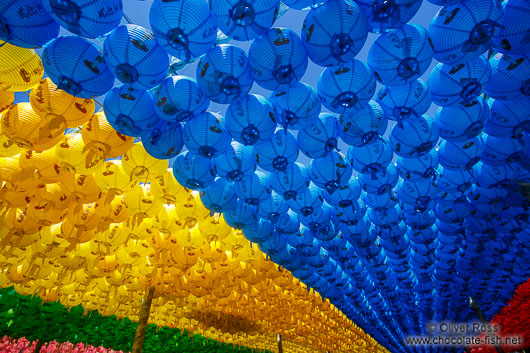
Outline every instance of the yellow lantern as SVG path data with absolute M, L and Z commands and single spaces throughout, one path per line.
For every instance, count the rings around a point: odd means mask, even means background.
M 171 253 L 170 255 L 174 263 L 174 266 L 177 271 L 176 272 L 186 271 L 196 264 L 198 260 L 198 253 L 195 249 L 181 246 L 177 246 Z
M 115 195 L 121 195 L 131 190 L 133 186 L 137 185 L 137 181 L 131 181 L 130 176 L 126 174 L 122 167 L 120 160 L 111 160 L 104 162 L 103 167 L 95 172 L 94 176 L 96 183 L 101 190 L 107 194 L 106 202 L 109 202 L 113 200 Z
M 43 116 L 51 127 L 65 124 L 67 128 L 73 128 L 78 127 L 85 123 L 94 114 L 95 108 L 95 104 L 94 100 L 90 99 L 77 98 L 60 89 L 48 78 L 44 78 L 31 90 L 30 97 L 30 103 L 36 113 Z
M 168 167 L 168 160 L 160 160 L 151 156 L 146 152 L 141 143 L 136 143 L 122 156 L 122 167 L 131 180 L 136 180 L 140 182 L 147 182 L 153 180 L 158 175 L 160 175 L 166 172 Z
M 192 228 L 196 226 L 199 220 L 205 219 L 209 215 L 210 211 L 204 207 L 197 192 L 191 192 L 186 199 L 176 203 L 175 206 L 176 211 L 180 218 L 184 223 L 187 227 Z
M 106 203 L 107 199 L 105 195 L 95 203 L 95 211 L 101 218 L 100 224 L 97 228 L 99 232 L 103 230 L 111 223 L 121 223 L 126 221 L 129 219 L 130 215 L 125 202 L 124 196 L 116 197 L 109 203 Z
M 153 249 L 149 246 L 149 242 L 145 240 L 141 240 L 129 239 L 124 245 L 119 247 L 116 251 L 117 259 L 122 263 L 130 265 L 141 263 L 145 261 L 149 255 L 153 254 Z
M 171 171 L 173 169 L 169 169 L 169 170 L 163 173 L 152 178 L 151 185 L 152 192 L 159 198 L 163 199 L 165 204 L 176 204 L 180 200 L 188 197 L 191 191 L 181 186 L 175 179 Z
M 11 106 L 14 102 L 15 96 L 13 92 L 8 91 L 0 90 L 0 113 L 4 111 Z
M 22 240 L 22 246 L 27 246 L 23 240 L 24 235 L 30 235 L 38 232 L 42 227 L 36 220 L 29 217 L 26 206 L 26 208 L 12 208 L 8 209 L 4 217 L 4 222 L 3 226 L 10 230 L 11 234 L 16 236 L 18 239 L 14 241 L 9 241 L 15 244 L 19 244 Z M 7 240 L 5 238 L 2 243 L 3 243 Z
M 16 92 L 22 92 L 30 89 L 37 84 L 42 77 L 44 73 L 42 62 L 35 50 L 22 48 L 0 41 L 0 90 L 4 90 Z
M 4 157 L 0 157 L 0 180 L 3 180 L 6 184 L 7 189 L 19 190 L 27 190 L 35 188 L 37 184 L 37 177 L 30 173 L 26 173 L 20 169 L 19 162 L 19 154 L 14 156 Z
M 53 148 L 39 153 L 29 150 L 20 154 L 19 161 L 19 165 L 23 173 L 29 176 L 31 175 L 41 183 L 53 183 L 66 179 L 70 173 L 63 168 L 60 167 L 59 162 L 56 157 L 54 149 Z
M 8 138 L 3 132 L 0 123 L 0 157 L 14 156 L 15 155 L 19 154 L 24 151 L 23 148 L 19 147 L 16 143 Z
M 67 219 L 61 223 L 61 227 L 62 233 L 66 240 L 74 244 L 79 243 L 83 243 L 87 242 L 92 239 L 95 235 L 95 229 L 90 229 L 84 224 L 75 224 Z
M 65 179 L 60 181 L 60 183 L 64 189 L 69 195 L 71 200 L 75 206 L 81 207 L 82 204 L 92 203 L 97 201 L 101 197 L 102 193 L 95 181 L 94 177 L 90 174 L 85 175 L 81 174 L 70 174 Z
M 56 209 L 54 203 L 43 200 L 39 198 L 36 198 L 29 203 L 27 208 L 28 216 L 34 219 L 39 225 L 46 226 L 62 222 L 66 217 L 67 211 L 63 209 Z
M 151 191 L 149 184 L 144 184 L 135 187 L 125 195 L 125 201 L 133 218 L 133 227 L 140 224 L 145 217 L 152 217 L 159 213 L 163 207 L 162 200 L 158 199 Z
M 11 106 L 2 114 L 1 123 L 3 134 L 20 147 L 30 150 L 41 152 L 54 146 L 60 141 L 64 132 L 65 126 L 59 126 L 52 130 L 45 127 L 46 123 L 43 117 L 33 111 L 30 104 L 26 102 L 22 102 Z
M 104 159 L 109 158 L 113 158 L 121 156 L 131 148 L 134 142 L 134 137 L 127 136 L 119 133 L 108 123 L 103 111 L 101 111 L 93 115 L 83 127 L 81 132 L 83 140 L 88 148 L 97 154 L 102 155 Z
M 81 134 L 66 134 L 57 146 L 55 148 L 56 157 L 61 167 L 72 173 L 81 174 L 90 174 L 95 172 L 102 168 L 104 163 L 104 157 L 87 148 L 83 141 Z
M 214 216 L 210 217 L 209 216 L 199 221 L 199 229 L 202 235 L 209 241 L 214 241 L 218 240 L 220 241 L 231 235 L 232 229 L 225 221 L 223 216 L 219 214 L 215 214 Z

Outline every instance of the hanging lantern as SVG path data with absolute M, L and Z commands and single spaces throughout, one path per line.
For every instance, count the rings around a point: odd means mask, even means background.
M 131 180 L 135 180 L 141 182 L 149 181 L 162 174 L 168 169 L 168 160 L 158 160 L 148 154 L 143 147 L 141 143 L 136 143 L 122 156 L 122 166 L 125 173 L 129 175 Z
M 34 50 L 21 48 L 4 42 L 0 42 L 0 89 L 8 91 L 19 92 L 26 91 L 37 85 L 43 76 L 44 72 L 43 65 L 40 57 Z
M 52 147 L 60 141 L 64 132 L 65 125 L 55 127 L 53 130 L 49 130 L 44 118 L 33 111 L 29 103 L 19 103 L 12 106 L 2 115 L 1 120 L 3 134 L 20 147 L 38 152 L 41 152 Z
M 85 144 L 85 149 L 89 151 L 94 155 L 99 156 L 104 159 L 117 157 L 121 156 L 131 148 L 134 142 L 134 138 L 121 134 L 113 128 L 107 120 L 105 114 L 102 112 L 98 112 L 90 117 L 90 118 L 84 125 L 81 131 L 82 137 Z
M 91 174 L 101 169 L 104 163 L 104 157 L 100 155 L 96 155 L 95 152 L 88 149 L 83 141 L 81 134 L 67 134 L 57 145 L 55 148 L 56 157 L 59 162 L 60 167 L 71 173 L 78 174 Z

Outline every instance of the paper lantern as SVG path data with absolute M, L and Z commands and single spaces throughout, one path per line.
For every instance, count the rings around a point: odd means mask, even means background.
M 0 89 L 8 91 L 19 92 L 27 91 L 37 84 L 43 76 L 44 70 L 41 59 L 34 50 L 21 48 L 1 41 L 0 56 L 0 85 Z
M 90 117 L 88 121 L 85 123 L 81 132 L 82 137 L 87 149 L 95 155 L 101 156 L 103 159 L 119 157 L 129 150 L 132 146 L 134 142 L 134 138 L 121 134 L 114 129 L 107 120 L 105 114 L 102 112 L 98 112 Z
M 124 171 L 130 176 L 131 180 L 136 180 L 140 182 L 145 182 L 151 180 L 157 176 L 163 174 L 168 168 L 168 160 L 158 160 L 148 154 L 144 149 L 141 143 L 136 143 L 122 156 L 122 166 Z

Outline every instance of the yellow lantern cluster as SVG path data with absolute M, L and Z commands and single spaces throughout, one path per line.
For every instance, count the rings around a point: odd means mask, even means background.
M 45 79 L 34 81 L 30 101 L 14 104 L 9 92 L 0 92 L 0 214 L 0 287 L 13 286 L 22 294 L 36 294 L 48 301 L 58 300 L 67 306 L 83 305 L 86 309 L 137 320 L 141 301 L 147 288 L 156 288 L 149 321 L 158 325 L 186 329 L 223 342 L 274 350 L 278 333 L 283 336 L 285 352 L 329 351 L 336 352 L 387 352 L 325 299 L 265 257 L 258 247 L 249 243 L 241 232 L 229 227 L 220 214 L 213 215 L 202 205 L 199 195 L 178 185 L 166 161 L 157 160 L 146 153 L 142 145 L 112 129 L 102 112 L 94 113 L 94 101 L 72 98 Z M 0 66 L 0 80 L 11 79 L 9 89 L 27 89 L 13 78 L 4 77 Z M 82 125 L 79 133 L 64 133 L 77 124 Z M 34 62 L 31 53 L 21 53 L 28 56 L 28 65 Z

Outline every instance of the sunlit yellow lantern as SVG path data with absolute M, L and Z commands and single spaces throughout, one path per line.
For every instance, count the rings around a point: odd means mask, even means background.
M 198 193 L 192 191 L 186 199 L 180 201 L 175 204 L 175 209 L 180 218 L 185 224 L 187 227 L 191 228 L 195 227 L 200 220 L 204 219 L 209 216 L 210 211 L 204 207 L 201 201 Z
M 101 155 L 105 158 L 113 158 L 121 156 L 131 148 L 134 142 L 134 137 L 132 137 L 121 134 L 114 129 L 108 122 L 103 111 L 100 111 L 92 116 L 84 125 L 81 133 L 84 141 L 88 148 Z
M 14 244 L 18 244 L 22 241 L 21 246 L 27 246 L 30 244 L 22 245 L 25 244 L 22 240 L 23 239 L 24 235 L 28 235 L 36 233 L 43 227 L 34 219 L 29 216 L 27 212 L 27 208 L 11 208 L 7 210 L 5 216 L 4 214 L 3 226 L 10 230 L 11 234 L 16 236 L 17 240 L 13 239 L 10 241 Z
M 25 260 L 22 265 L 22 270 L 25 275 L 29 278 L 33 280 L 38 279 L 43 279 L 49 277 L 54 268 L 49 264 L 49 260 L 44 258 L 30 258 Z
M 74 97 L 59 88 L 48 78 L 44 78 L 31 90 L 30 97 L 30 102 L 35 112 L 45 117 L 50 125 L 56 125 L 65 124 L 67 128 L 74 128 L 82 125 L 94 114 L 95 106 L 94 100 Z
M 97 260 L 96 265 L 99 271 L 100 275 L 106 275 L 111 273 L 118 269 L 119 265 L 116 255 L 106 255 L 108 256 L 101 257 Z
M 31 176 L 40 183 L 54 183 L 65 179 L 71 174 L 59 166 L 59 161 L 56 159 L 54 149 L 51 149 L 40 152 L 41 153 L 28 150 L 20 154 L 19 161 L 19 165 L 21 169 L 21 173 L 29 177 Z
M 246 239 L 241 231 L 232 230 L 232 232 L 230 236 L 226 237 L 222 240 L 222 242 L 227 249 L 232 251 L 236 253 L 245 247 L 249 246 L 250 242 Z
M 83 224 L 75 224 L 67 219 L 61 223 L 61 227 L 62 233 L 65 239 L 74 244 L 87 242 L 92 239 L 95 235 L 95 229 L 89 229 Z
M 152 193 L 149 184 L 142 184 L 134 187 L 132 190 L 125 194 L 125 201 L 129 210 L 129 211 L 133 218 L 133 227 L 140 224 L 144 218 L 153 217 L 161 211 L 163 207 L 163 202 Z
M 19 283 L 24 282 L 27 278 L 23 271 L 23 265 L 20 265 L 16 266 L 11 266 L 6 273 L 6 275 L 9 280 L 10 281 L 14 283 Z
M 54 146 L 60 141 L 64 132 L 65 126 L 60 126 L 52 130 L 46 127 L 46 121 L 39 115 L 33 111 L 30 104 L 26 102 L 22 102 L 11 106 L 6 111 L 2 113 L 1 119 L 1 123 L 3 134 L 20 147 L 26 149 L 41 152 Z
M 74 133 L 65 135 L 61 141 L 56 145 L 55 149 L 56 157 L 61 167 L 72 173 L 83 174 L 90 174 L 95 172 L 102 168 L 104 163 L 104 157 L 96 153 L 88 148 L 83 141 L 81 134 Z
M 128 220 L 130 216 L 128 209 L 123 196 L 115 197 L 110 203 L 106 203 L 107 199 L 106 195 L 103 195 L 95 204 L 95 211 L 101 218 L 100 222 L 97 227 L 98 232 L 103 231 L 109 227 L 110 223 L 120 223 L 124 222 Z
M 116 250 L 116 254 L 118 259 L 120 263 L 131 265 L 141 263 L 145 261 L 148 256 L 154 253 L 154 250 L 150 246 L 149 242 L 145 240 L 141 240 L 129 239 L 125 244 L 121 246 Z
M 23 148 L 19 147 L 15 142 L 11 140 L 3 133 L 1 127 L 1 123 L 0 126 L 0 157 L 14 156 L 15 155 L 19 154 L 24 151 Z
M 126 174 L 122 167 L 120 160 L 111 160 L 104 162 L 103 167 L 95 172 L 94 176 L 96 183 L 103 192 L 107 193 L 107 202 L 109 202 L 113 199 L 115 195 L 121 195 L 131 190 L 133 186 L 137 185 L 137 181 L 131 181 L 130 176 Z
M 55 224 L 48 227 L 43 227 L 39 233 L 40 240 L 32 245 L 32 251 L 39 256 L 47 257 L 46 258 L 53 263 L 53 261 L 49 260 L 59 256 L 63 254 L 67 249 L 69 247 L 69 243 L 64 238 L 58 235 L 62 235 L 61 230 L 61 224 Z
M 35 188 L 38 182 L 36 177 L 33 175 L 25 173 L 22 171 L 19 165 L 19 155 L 13 155 L 15 156 L 4 157 L 0 157 L 0 180 L 3 180 L 5 182 L 8 189 L 21 190 L 27 190 Z
M 93 176 L 90 174 L 85 175 L 81 174 L 71 174 L 63 180 L 60 181 L 60 183 L 64 189 L 69 195 L 71 200 L 75 205 L 79 205 L 96 202 L 100 198 L 102 194 L 101 190 L 97 185 Z
M 191 190 L 187 189 L 183 187 L 178 183 L 174 177 L 170 168 L 165 172 L 152 178 L 151 183 L 151 188 L 153 193 L 158 197 L 163 199 L 165 204 L 174 204 L 183 199 L 187 198 Z
M 170 255 L 174 263 L 175 263 L 173 267 L 178 270 L 178 272 L 186 271 L 196 264 L 198 260 L 199 255 L 197 249 L 192 248 L 188 247 L 178 246 L 172 251 L 171 251 Z
M 28 204 L 27 210 L 28 216 L 34 219 L 39 225 L 46 226 L 62 222 L 66 218 L 67 212 L 65 209 L 59 209 L 55 208 L 54 203 L 43 200 L 37 197 Z
M 203 219 L 199 220 L 199 229 L 202 235 L 209 241 L 224 240 L 227 236 L 231 235 L 232 229 L 225 221 L 223 216 L 219 214 L 215 214 L 214 216 L 209 216 Z
M 0 90 L 19 92 L 27 91 L 37 84 L 42 77 L 44 73 L 42 62 L 35 50 L 22 48 L 0 41 Z
M 11 106 L 14 102 L 15 98 L 14 92 L 8 91 L 0 90 L 0 113 L 1 113 Z
M 109 249 L 125 244 L 129 238 L 130 230 L 125 226 L 121 223 L 111 223 L 105 231 L 99 232 L 95 235 L 94 241 L 98 243 L 103 244 Z
M 168 160 L 160 160 L 153 157 L 147 153 L 140 142 L 133 144 L 133 145 L 122 157 L 122 167 L 131 180 L 136 180 L 140 182 L 147 182 L 153 180 L 158 175 L 160 175 L 166 172 L 168 167 Z

